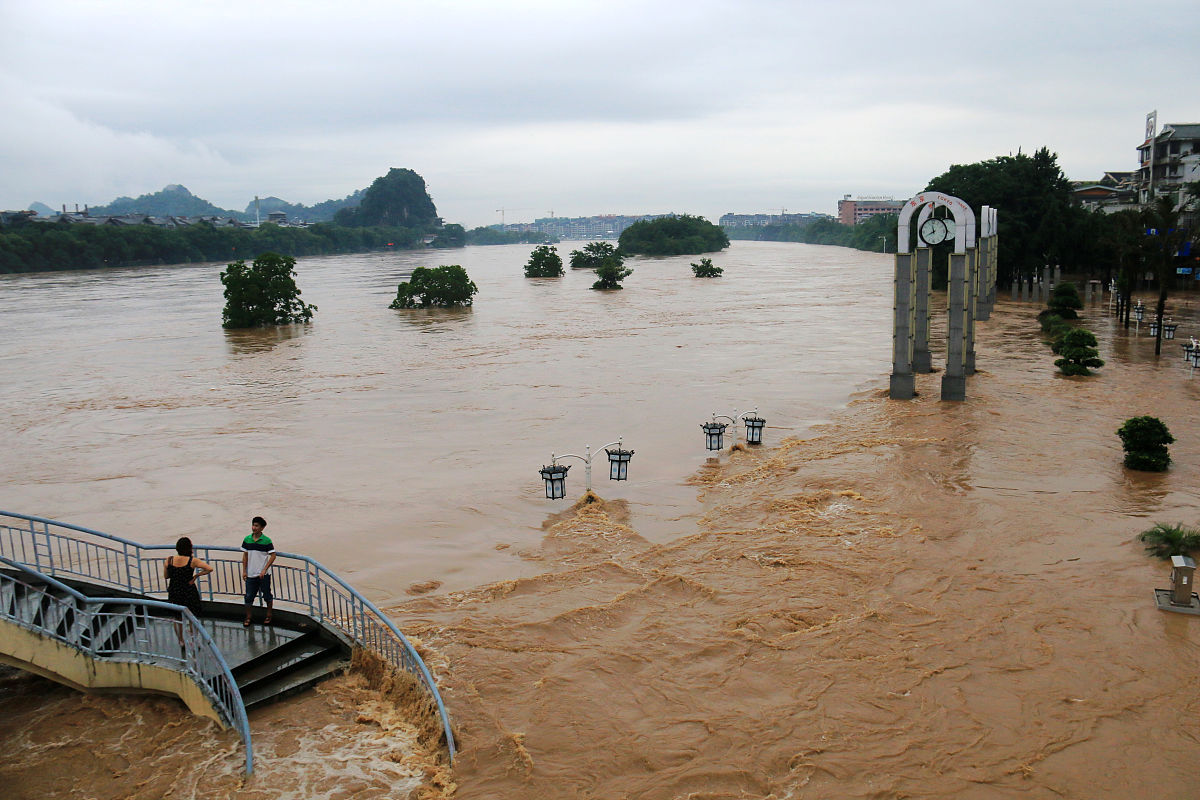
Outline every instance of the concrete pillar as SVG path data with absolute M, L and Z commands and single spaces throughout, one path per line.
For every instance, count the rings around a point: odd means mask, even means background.
M 912 368 L 914 373 L 927 374 L 932 372 L 930 348 L 931 296 L 932 248 L 918 248 L 915 253 L 914 322 L 914 339 Z
M 955 253 L 950 256 L 948 299 L 948 324 L 946 369 L 942 376 L 941 397 L 943 401 L 965 401 L 964 349 L 965 339 L 965 317 L 967 301 L 966 253 Z
M 1051 288 L 1058 287 L 1061 283 L 1061 265 L 1055 264 L 1053 272 L 1053 282 Z
M 1025 280 L 1024 275 L 1020 279 L 1021 302 L 1029 302 L 1031 289 L 1030 283 Z
M 1084 300 L 1085 306 L 1091 307 L 1093 303 L 1093 289 L 1092 282 L 1089 280 L 1085 286 L 1085 295 Z
M 1013 279 L 1011 287 L 1011 295 L 1010 299 L 1014 302 L 1018 300 L 1018 283 L 1016 279 Z
M 988 286 L 993 282 L 990 275 L 990 237 L 985 237 L 980 240 L 978 252 L 977 282 L 975 295 L 976 299 L 975 319 L 986 322 L 990 317 L 991 308 L 988 301 L 989 291 Z
M 998 267 L 999 249 L 998 234 L 994 232 L 990 239 L 991 241 L 989 250 L 990 254 L 991 274 L 992 276 L 989 282 L 989 310 L 994 309 L 996 300 L 996 282 L 998 278 Z
M 966 300 L 964 326 L 964 375 L 970 376 L 975 374 L 975 320 L 977 312 L 979 284 L 978 251 L 974 248 L 968 248 L 966 252 Z
M 914 259 L 911 253 L 896 253 L 895 258 L 893 360 L 893 371 L 890 378 L 889 397 L 893 399 L 911 399 L 915 394 L 915 382 L 912 368 L 914 292 L 915 293 Z

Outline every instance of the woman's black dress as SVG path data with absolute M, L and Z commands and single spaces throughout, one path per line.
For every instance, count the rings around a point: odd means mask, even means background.
M 189 557 L 187 565 L 178 567 L 168 562 L 167 566 L 168 584 L 168 602 L 188 608 L 194 615 L 199 616 L 200 612 L 200 595 L 197 587 L 190 582 L 194 574 L 194 569 L 192 565 L 192 558 Z

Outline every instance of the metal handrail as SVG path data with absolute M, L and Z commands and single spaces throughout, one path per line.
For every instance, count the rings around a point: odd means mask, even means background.
M 235 680 L 222 654 L 197 618 L 185 607 L 161 601 L 137 598 L 89 597 L 56 579 L 17 561 L 0 556 L 0 563 L 31 577 L 33 582 L 22 581 L 16 576 L 0 572 L 0 587 L 11 587 L 13 604 L 11 613 L 7 604 L 0 610 L 0 617 L 62 643 L 97 660 L 119 661 L 131 658 L 136 661 L 152 660 L 160 666 L 188 675 L 213 704 L 223 722 L 237 731 L 244 743 L 246 774 L 253 774 L 253 753 L 246 709 Z M 107 629 L 106 619 L 121 619 L 114 629 L 119 630 L 128 625 L 142 633 L 144 638 L 123 636 L 119 647 L 102 647 L 104 640 L 97 638 L 94 632 Z M 154 635 L 153 620 L 166 620 L 170 626 L 181 625 L 180 652 L 177 656 Z M 35 611 L 29 619 L 21 615 L 17 603 L 17 583 L 40 596 L 39 602 L 24 607 Z M 48 592 L 38 584 L 53 587 L 59 594 Z M 47 614 L 48 609 L 58 606 L 58 614 Z M 150 643 L 148 647 L 136 646 L 139 641 Z M 54 625 L 46 624 L 51 617 L 57 621 Z M 134 647 L 125 645 L 132 639 Z
M 50 519 L 0 510 L 0 516 L 25 521 L 20 528 L 0 521 L 0 554 L 52 576 L 61 575 L 94 581 L 137 594 L 166 596 L 166 585 L 160 559 L 152 555 L 160 551 L 174 552 L 174 545 L 146 545 L 106 533 Z M 278 551 L 272 568 L 272 592 L 275 602 L 299 610 L 316 620 L 337 628 L 356 644 L 382 657 L 388 663 L 413 675 L 433 698 L 441 718 L 451 764 L 457 751 L 447 711 L 431 672 L 408 640 L 385 614 L 337 575 L 310 557 Z M 215 569 L 201 587 L 202 599 L 244 598 L 240 548 L 211 545 L 193 545 L 195 556 L 209 562 Z M 101 540 L 96 541 L 52 531 L 51 526 Z M 239 553 L 237 558 L 213 557 L 213 553 Z

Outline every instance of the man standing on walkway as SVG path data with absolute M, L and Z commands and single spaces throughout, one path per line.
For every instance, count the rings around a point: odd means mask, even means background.
M 251 612 L 256 598 L 261 595 L 267 607 L 267 612 L 264 622 L 268 625 L 272 624 L 273 600 L 269 570 L 275 560 L 276 555 L 272 542 L 265 534 L 266 520 L 260 516 L 255 516 L 252 520 L 252 533 L 244 538 L 242 545 L 242 576 L 245 581 L 245 618 L 242 625 L 247 628 L 251 623 Z

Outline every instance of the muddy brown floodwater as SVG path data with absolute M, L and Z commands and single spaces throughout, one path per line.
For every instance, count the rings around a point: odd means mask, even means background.
M 1001 301 L 991 320 L 978 326 L 978 367 L 963 404 L 938 401 L 940 374 L 918 376 L 918 398 L 903 403 L 886 399 L 886 369 L 875 359 L 837 401 L 812 400 L 795 376 L 773 391 L 797 396 L 767 446 L 697 461 L 666 487 L 662 509 L 644 495 L 598 481 L 596 502 L 554 503 L 524 530 L 520 503 L 507 508 L 509 535 L 496 537 L 488 564 L 462 567 L 471 575 L 490 570 L 496 579 L 466 585 L 418 558 L 419 570 L 393 565 L 394 578 L 375 595 L 419 645 L 439 678 L 459 736 L 460 758 L 452 771 L 423 749 L 404 710 L 354 672 L 252 718 L 260 775 L 243 787 L 237 779 L 237 741 L 165 700 L 89 698 L 10 672 L 1 685 L 5 750 L 0 779 L 28 797 L 205 797 L 720 798 L 1122 798 L 1199 796 L 1196 673 L 1200 652 L 1200 618 L 1159 612 L 1151 590 L 1167 583 L 1169 567 L 1144 555 L 1135 534 L 1159 521 L 1200 525 L 1200 385 L 1171 345 L 1155 360 L 1152 341 L 1117 327 L 1098 305 L 1083 312 L 1108 362 L 1095 378 L 1058 377 L 1036 327 L 1034 306 Z M 1138 413 L 1161 417 L 1177 438 L 1167 474 L 1125 471 L 1116 427 Z M 1200 332 L 1193 294 L 1171 302 L 1182 336 Z M 887 286 L 854 321 L 887 332 Z M 771 246 L 769 259 L 830 249 Z M 381 564 L 362 565 L 373 581 L 386 582 Z M 787 335 L 766 330 L 761 341 L 787 342 Z

